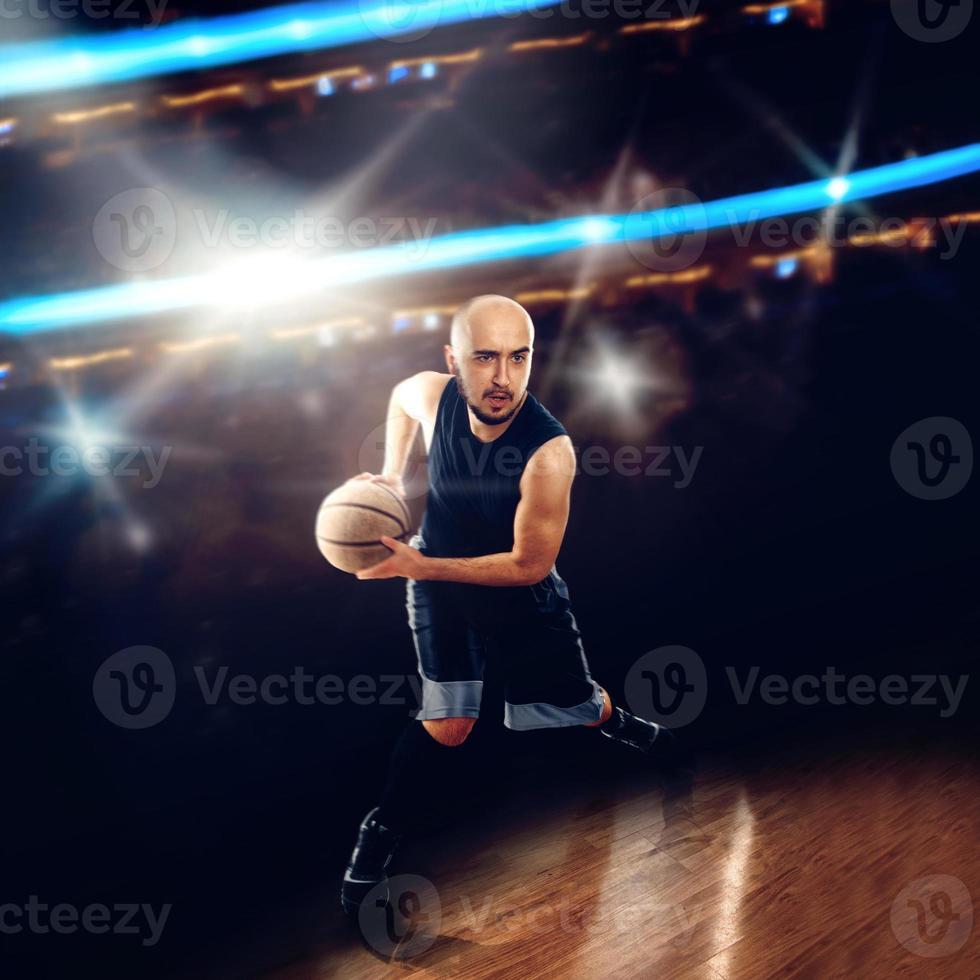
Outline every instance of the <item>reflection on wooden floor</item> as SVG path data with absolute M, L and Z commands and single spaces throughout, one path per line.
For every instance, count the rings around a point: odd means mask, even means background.
M 899 748 L 882 739 L 858 748 L 783 745 L 776 754 L 736 762 L 705 759 L 689 784 L 665 787 L 648 775 L 581 777 L 562 792 L 523 793 L 504 810 L 455 830 L 439 848 L 409 852 L 399 866 L 402 918 L 384 920 L 384 909 L 365 919 L 366 943 L 331 910 L 320 949 L 272 975 L 278 980 L 320 977 L 368 978 L 396 976 L 486 978 L 629 978 L 918 977 L 970 979 L 980 977 L 980 940 L 974 932 L 971 896 L 980 896 L 980 767 L 964 753 L 917 743 Z

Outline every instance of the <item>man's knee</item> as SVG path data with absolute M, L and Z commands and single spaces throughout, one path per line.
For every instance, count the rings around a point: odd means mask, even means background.
M 431 737 L 441 744 L 447 746 L 459 746 L 466 740 L 476 722 L 476 718 L 460 717 L 453 717 L 441 719 L 427 719 L 422 721 L 422 725 Z
M 599 690 L 601 693 L 603 701 L 603 706 L 602 711 L 598 720 L 590 723 L 586 723 L 586 727 L 596 727 L 602 724 L 610 718 L 612 714 L 613 707 L 611 699 L 608 693 L 605 689 L 600 687 Z

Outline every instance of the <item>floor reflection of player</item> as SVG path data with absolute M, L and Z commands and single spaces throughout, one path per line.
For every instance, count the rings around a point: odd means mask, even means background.
M 381 803 L 365 817 L 341 890 L 346 911 L 355 914 L 363 897 L 386 879 L 386 868 L 401 837 L 415 829 L 424 805 L 446 788 L 450 757 L 457 756 L 479 716 L 486 657 L 500 664 L 505 695 L 504 724 L 518 730 L 586 725 L 617 741 L 666 759 L 674 739 L 667 730 L 624 711 L 591 677 L 565 584 L 554 567 L 567 524 L 575 460 L 572 444 L 562 425 L 528 392 L 535 329 L 527 312 L 511 299 L 488 294 L 469 301 L 455 315 L 445 355 L 450 374 L 425 371 L 398 384 L 391 394 L 383 474 L 357 477 L 384 482 L 404 496 L 402 476 L 419 424 L 429 455 L 429 496 L 421 530 L 408 545 L 390 538 L 381 539 L 394 553 L 382 563 L 358 573 L 359 579 L 407 578 L 407 607 L 422 681 L 422 708 L 397 742 Z

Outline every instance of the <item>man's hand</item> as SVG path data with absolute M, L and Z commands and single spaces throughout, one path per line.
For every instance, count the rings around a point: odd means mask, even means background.
M 406 493 L 401 475 L 387 474 L 373 474 L 368 472 L 364 472 L 352 478 L 354 480 L 366 480 L 377 483 L 385 484 L 396 492 L 403 499 L 405 499 Z
M 358 579 L 362 580 L 401 577 L 416 579 L 424 579 L 425 558 L 419 550 L 388 536 L 381 536 L 380 541 L 394 553 L 378 564 L 355 573 Z

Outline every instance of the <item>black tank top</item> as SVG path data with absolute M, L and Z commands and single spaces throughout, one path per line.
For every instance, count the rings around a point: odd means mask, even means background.
M 504 433 L 491 443 L 481 442 L 470 430 L 468 411 L 454 378 L 450 378 L 440 398 L 428 460 L 429 493 L 421 530 L 424 553 L 436 557 L 472 557 L 510 551 L 513 546 L 513 529 L 515 513 L 520 496 L 519 483 L 527 462 L 539 447 L 557 436 L 566 434 L 564 427 L 528 392 L 523 404 Z

